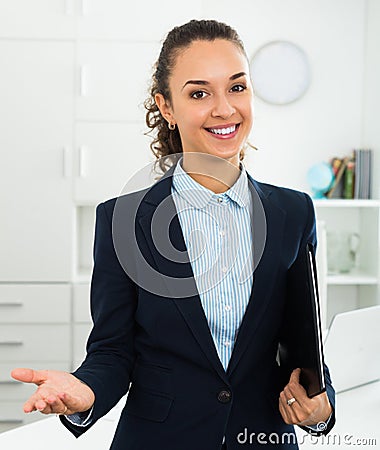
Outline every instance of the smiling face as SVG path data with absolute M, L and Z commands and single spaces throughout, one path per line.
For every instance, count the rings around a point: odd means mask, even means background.
M 163 117 L 169 122 L 177 124 L 182 143 L 183 152 L 200 152 L 220 157 L 232 163 L 237 167 L 239 163 L 239 154 L 249 135 L 253 121 L 252 90 L 247 59 L 240 49 L 233 43 L 227 40 L 218 39 L 214 41 L 195 41 L 177 56 L 169 81 L 169 88 L 171 96 L 171 102 L 158 93 L 155 99 Z

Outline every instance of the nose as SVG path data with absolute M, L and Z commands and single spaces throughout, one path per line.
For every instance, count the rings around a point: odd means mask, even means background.
M 215 99 L 215 100 L 212 111 L 212 117 L 220 117 L 224 119 L 226 119 L 232 116 L 236 111 L 235 107 L 232 105 L 230 101 L 226 95 L 218 95 Z

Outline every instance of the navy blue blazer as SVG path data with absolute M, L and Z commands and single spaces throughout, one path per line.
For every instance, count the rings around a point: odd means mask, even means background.
M 111 450 L 220 450 L 224 439 L 227 450 L 263 448 L 256 435 L 267 440 L 266 448 L 297 449 L 297 445 L 288 434 L 294 432 L 294 427 L 284 423 L 278 408 L 279 394 L 288 381 L 276 361 L 285 305 L 291 293 L 287 286 L 288 277 L 308 242 L 316 244 L 314 209 L 310 197 L 303 193 L 257 182 L 248 176 L 253 200 L 254 246 L 261 240 L 262 224 L 255 229 L 255 214 L 261 207 L 265 214 L 267 236 L 261 258 L 257 263 L 250 299 L 237 336 L 227 371 L 223 367 L 217 353 L 195 284 L 175 206 L 171 196 L 173 167 L 149 189 L 129 194 L 105 202 L 97 206 L 94 248 L 94 264 L 91 287 L 91 306 L 94 325 L 88 340 L 86 359 L 73 374 L 91 387 L 95 394 L 93 420 L 88 427 L 72 426 L 63 415 L 60 420 L 77 438 L 105 414 L 128 392 L 127 399 L 111 446 Z M 325 367 L 328 397 L 334 409 L 335 395 L 327 367 Z M 162 250 L 165 240 L 169 242 L 176 257 L 172 257 Z M 328 427 L 322 434 L 328 433 L 336 421 L 333 416 Z M 182 285 L 187 296 L 181 294 Z M 279 446 L 273 433 L 278 435 Z

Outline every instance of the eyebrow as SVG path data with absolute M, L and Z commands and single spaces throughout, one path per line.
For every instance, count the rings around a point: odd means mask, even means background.
M 189 80 L 183 85 L 182 90 L 184 89 L 186 85 L 190 84 L 199 85 L 209 85 L 210 83 L 210 82 L 203 80 Z M 231 77 L 228 79 L 232 81 L 241 77 L 246 76 L 246 73 L 244 72 L 240 72 L 231 76 Z

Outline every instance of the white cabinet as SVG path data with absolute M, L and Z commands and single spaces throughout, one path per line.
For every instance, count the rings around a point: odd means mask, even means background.
M 0 61 L 6 61 L 1 70 L 0 99 L 0 119 L 1 123 L 0 146 L 3 155 L 0 170 L 1 183 L 0 198 L 3 213 L 0 228 L 0 281 L 69 281 L 71 272 L 72 236 L 71 166 L 71 152 L 73 137 L 72 119 L 74 83 L 73 71 L 74 45 L 70 43 L 46 42 L 0 41 Z
M 327 326 L 335 314 L 353 309 L 380 304 L 380 201 L 376 200 L 317 200 L 315 203 L 317 219 L 325 223 L 327 234 L 332 231 L 340 233 L 354 233 L 359 236 L 359 246 L 357 254 L 355 267 L 347 273 L 337 273 L 327 274 Z M 329 240 L 326 245 L 329 246 Z
M 184 23 L 193 18 L 201 16 L 202 12 L 201 8 L 202 4 L 202 0 L 195 0 L 191 2 L 179 4 L 177 0 L 162 0 L 159 4 L 154 2 L 136 3 L 138 4 L 131 3 L 124 0 L 79 0 L 81 3 L 81 11 L 78 17 L 78 37 L 81 39 L 124 39 L 138 41 L 157 41 L 163 39 L 165 34 L 174 26 Z
M 44 322 L 57 323 L 69 323 L 70 319 L 70 285 L 17 285 L 5 284 L 0 286 L 0 323 L 23 323 L 23 324 Z
M 177 0 L 162 0 L 158 7 L 156 3 L 132 4 L 124 0 L 1 0 L 0 5 L 0 37 L 11 38 L 32 38 L 73 39 L 77 37 L 81 39 L 87 39 L 153 41 L 161 40 L 172 27 L 186 22 L 191 19 L 202 15 L 202 0 L 195 0 L 187 4 L 183 4 L 179 9 Z
M 89 283 L 78 283 L 73 285 L 73 319 L 75 323 L 83 324 L 91 324 L 90 299 L 90 287 Z
M 75 369 L 81 364 L 86 354 L 86 345 L 88 337 L 92 327 L 92 323 L 90 311 L 90 287 L 89 283 L 78 283 L 73 286 L 73 357 L 72 368 Z
M 153 161 L 154 157 L 149 147 L 151 139 L 144 135 L 143 126 L 129 123 L 77 123 L 76 130 L 75 160 L 76 164 L 74 190 L 75 201 L 79 204 L 94 204 L 119 195 L 130 178 L 143 167 Z
M 32 363 L 37 360 L 56 361 L 69 361 L 71 356 L 69 343 L 71 338 L 69 326 L 58 324 L 53 325 L 45 324 L 37 326 L 26 324 L 14 326 L 16 324 L 2 324 L 0 332 L 0 351 L 2 356 L 2 360 L 15 362 Z
M 25 385 L 12 379 L 10 375 L 12 369 L 18 367 L 31 367 L 35 369 L 70 370 L 72 357 L 71 353 L 72 343 L 70 322 L 71 318 L 71 288 L 69 284 L 62 285 L 34 284 L 12 285 L 0 285 L 0 428 L 0 432 L 35 420 L 42 419 L 43 415 L 31 414 L 27 415 L 23 413 L 22 405 L 35 389 L 35 386 Z
M 144 123 L 145 112 L 142 105 L 148 94 L 149 81 L 151 77 L 152 67 L 158 55 L 159 47 L 158 43 L 118 42 L 77 42 L 77 72 L 79 79 L 76 106 L 76 119 L 80 120 L 105 121 L 128 121 Z
M 75 235 L 76 245 L 76 251 L 75 260 L 73 263 L 74 274 L 72 279 L 76 282 L 89 280 L 93 264 L 93 251 L 94 235 L 96 210 L 94 205 L 88 205 L 86 206 L 77 206 L 76 211 L 76 231 Z M 75 289 L 74 291 L 74 299 L 75 297 Z M 75 299 L 74 301 L 74 309 L 75 307 Z
M 76 18 L 74 14 L 78 9 L 76 0 L 9 0 L 0 2 L 0 38 L 7 38 L 74 38 L 76 31 Z
M 92 327 L 92 323 L 82 323 L 80 324 L 74 323 L 73 328 L 73 339 L 74 345 L 72 365 L 73 370 L 79 367 L 86 355 L 86 343 Z

